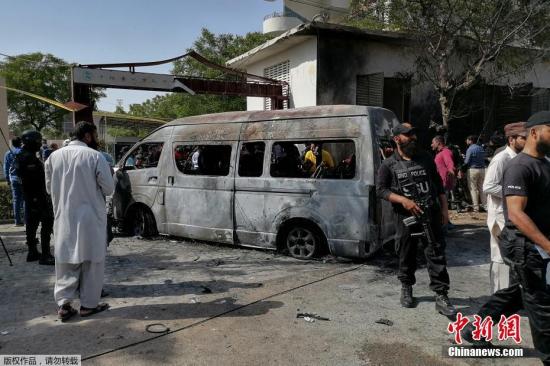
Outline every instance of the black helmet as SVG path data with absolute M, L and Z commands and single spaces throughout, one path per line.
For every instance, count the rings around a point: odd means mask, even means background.
M 40 149 L 42 142 L 42 136 L 39 131 L 33 130 L 28 130 L 23 132 L 21 136 L 22 143 L 24 148 L 29 150 L 32 151 L 37 151 Z

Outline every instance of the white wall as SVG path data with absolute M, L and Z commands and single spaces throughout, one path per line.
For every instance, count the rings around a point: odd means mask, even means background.
M 7 99 L 7 94 L 5 89 L 0 88 L 0 127 L 6 139 L 10 139 L 8 124 Z M 5 154 L 8 149 L 8 146 L 5 141 L 4 138 L 0 137 L 0 159 L 2 159 L 2 165 L 3 163 L 3 159 Z M 5 82 L 3 78 L 0 78 L 0 86 L 5 86 Z M 0 176 L 4 177 L 3 176 L 3 169 L 1 169 Z
M 316 37 L 308 37 L 307 40 L 277 54 L 266 58 L 248 66 L 246 72 L 257 75 L 263 75 L 266 68 L 288 60 L 290 64 L 290 108 L 295 108 L 309 106 L 315 106 L 317 101 L 316 95 L 317 83 L 317 42 Z M 247 110 L 264 110 L 264 98 L 247 97 Z

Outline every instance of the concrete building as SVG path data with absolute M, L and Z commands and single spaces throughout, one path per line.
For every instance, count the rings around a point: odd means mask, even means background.
M 283 0 L 283 11 L 270 14 L 265 17 L 263 23 L 263 33 L 266 34 L 278 35 L 289 30 L 294 27 L 300 24 L 309 22 L 315 19 L 333 23 L 338 23 L 349 14 L 350 0 Z M 270 2 L 275 0 L 265 0 Z
M 381 106 L 393 110 L 400 120 L 411 120 L 418 125 L 427 124 L 439 107 L 431 85 L 415 83 L 415 58 L 411 51 L 412 41 L 406 34 L 358 29 L 340 25 L 313 22 L 299 25 L 275 38 L 227 62 L 228 66 L 244 70 L 250 73 L 287 81 L 289 85 L 289 108 L 333 104 L 349 104 Z M 479 132 L 482 126 L 488 121 L 487 131 L 493 130 L 505 123 L 526 119 L 533 112 L 550 108 L 550 63 L 547 61 L 538 65 L 527 73 L 505 81 L 500 85 L 486 85 L 471 93 L 477 101 L 481 100 L 488 105 L 482 112 L 474 112 L 460 124 Z M 270 102 L 262 98 L 247 98 L 247 110 L 270 109 Z M 518 85 L 514 95 L 510 95 L 507 85 Z

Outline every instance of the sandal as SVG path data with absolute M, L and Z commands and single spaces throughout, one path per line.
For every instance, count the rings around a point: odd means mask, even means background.
M 94 308 L 88 308 L 81 306 L 80 309 L 80 316 L 83 317 L 87 317 L 104 311 L 108 309 L 110 304 L 104 303 L 100 304 L 99 304 Z
M 70 304 L 71 303 L 67 303 L 57 308 L 57 312 L 58 316 L 61 321 L 61 322 L 65 322 L 75 315 L 77 312 L 77 310 L 73 308 Z

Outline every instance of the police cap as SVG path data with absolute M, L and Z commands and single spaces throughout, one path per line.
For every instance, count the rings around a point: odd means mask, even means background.
M 528 120 L 526 126 L 526 128 L 530 128 L 541 125 L 550 125 L 550 111 L 541 111 L 532 115 Z

